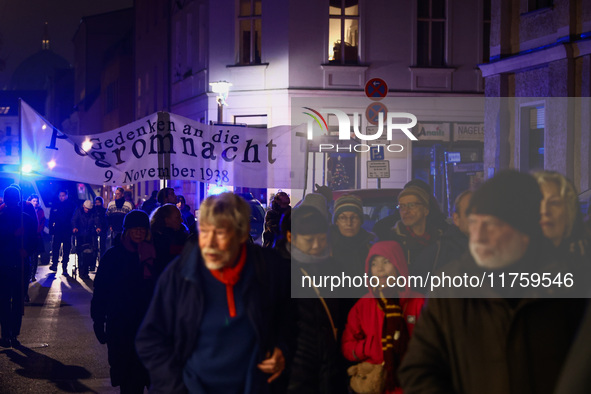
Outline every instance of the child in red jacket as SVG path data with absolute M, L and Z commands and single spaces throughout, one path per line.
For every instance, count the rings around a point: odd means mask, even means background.
M 370 275 L 376 277 L 370 283 L 378 286 L 370 287 L 369 293 L 359 300 L 349 312 L 347 324 L 342 336 L 342 350 L 344 355 L 348 360 L 358 362 L 368 362 L 372 364 L 384 364 L 386 373 L 386 393 L 402 393 L 396 372 L 401 363 L 417 319 L 424 304 L 424 300 L 421 295 L 410 290 L 407 283 L 405 288 L 391 287 L 397 277 L 408 277 L 407 263 L 400 245 L 394 241 L 381 241 L 372 246 L 366 260 L 366 272 Z M 403 284 L 400 278 L 397 283 Z

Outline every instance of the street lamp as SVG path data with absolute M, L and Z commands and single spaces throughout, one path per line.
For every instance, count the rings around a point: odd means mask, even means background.
M 211 87 L 213 92 L 218 94 L 216 99 L 218 106 L 218 118 L 217 123 L 223 123 L 223 105 L 227 105 L 226 100 L 228 96 L 230 86 L 232 86 L 232 84 L 226 81 L 219 81 L 217 82 L 208 83 Z

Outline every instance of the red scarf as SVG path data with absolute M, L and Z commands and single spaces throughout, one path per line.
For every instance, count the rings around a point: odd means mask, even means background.
M 428 246 L 430 243 L 431 235 L 425 230 L 424 234 L 420 236 L 413 232 L 413 231 L 410 226 L 406 226 L 407 232 L 410 234 L 411 238 L 421 245 L 424 246 Z
M 229 313 L 232 318 L 236 316 L 236 309 L 233 288 L 235 284 L 239 281 L 241 272 L 245 264 L 246 258 L 246 245 L 244 244 L 241 249 L 240 255 L 237 264 L 233 267 L 225 267 L 219 270 L 210 270 L 213 276 L 222 283 L 226 285 L 226 291 Z

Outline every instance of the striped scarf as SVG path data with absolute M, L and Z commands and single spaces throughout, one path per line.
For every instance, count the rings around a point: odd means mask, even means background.
M 380 289 L 378 297 L 376 294 L 376 299 L 380 308 L 384 313 L 384 318 L 382 332 L 382 347 L 386 373 L 386 389 L 392 391 L 397 387 L 401 386 L 396 372 L 406 351 L 408 343 L 410 338 L 403 314 L 403 311 L 398 298 L 385 298 Z

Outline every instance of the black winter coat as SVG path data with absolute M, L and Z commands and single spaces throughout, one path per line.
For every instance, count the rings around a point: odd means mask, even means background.
M 292 294 L 297 294 L 299 298 L 295 299 L 297 324 L 295 328 L 296 346 L 290 374 L 287 393 L 292 394 L 304 393 L 311 394 L 329 394 L 346 393 L 346 362 L 340 350 L 340 343 L 347 316 L 348 300 L 336 298 L 325 298 L 328 293 L 326 288 L 319 289 L 329 310 L 335 327 L 338 331 L 335 339 L 332 326 L 325 307 L 313 288 L 304 287 L 299 289 L 297 293 L 292 290 Z M 321 276 L 333 270 L 329 267 L 337 264 L 329 257 L 325 262 L 304 264 L 292 260 L 292 286 L 301 286 L 303 275 L 310 276 Z M 306 274 L 302 273 L 301 268 L 305 270 Z
M 150 391 L 153 394 L 161 394 L 187 393 L 183 380 L 183 371 L 186 363 L 196 347 L 198 339 L 197 333 L 202 319 L 205 300 L 201 284 L 203 280 L 198 264 L 204 264 L 197 242 L 187 244 L 181 256 L 173 261 L 166 269 L 159 279 L 153 300 L 136 338 L 136 347 L 142 361 L 149 371 L 152 384 Z M 247 284 L 244 294 L 247 313 L 255 330 L 258 346 L 257 363 L 261 361 L 277 347 L 281 349 L 286 359 L 290 359 L 289 339 L 288 335 L 293 324 L 291 318 L 292 311 L 289 290 L 289 267 L 280 260 L 274 251 L 247 243 L 247 255 L 246 264 L 253 264 L 256 274 L 252 283 Z M 265 383 L 268 375 L 257 373 L 253 380 L 256 394 L 266 393 L 270 387 Z
M 58 200 L 54 204 L 50 212 L 49 219 L 49 227 L 50 234 L 65 235 L 72 235 L 72 226 L 71 222 L 74 212 L 76 208 L 74 204 L 68 200 L 62 202 Z
M 427 246 L 423 245 L 416 240 L 408 231 L 402 221 L 398 221 L 395 227 L 391 229 L 385 238 L 379 240 L 393 240 L 399 243 L 404 251 L 408 266 L 409 271 L 409 275 L 422 275 L 421 267 L 416 266 L 415 262 L 424 250 L 431 245 L 436 243 L 438 239 L 442 236 L 443 230 L 427 225 L 426 231 L 431 237 Z
M 420 275 L 426 279 L 428 272 L 433 273 L 450 263 L 461 258 L 464 254 L 468 252 L 468 237 L 460 231 L 456 225 L 451 225 L 448 229 L 434 244 L 430 245 L 420 252 L 417 257 L 413 262 L 413 271 L 414 275 Z M 414 288 L 413 290 L 425 293 L 429 290 L 425 287 L 423 288 Z
M 77 240 L 78 246 L 85 244 L 89 244 L 93 245 L 93 237 L 97 237 L 96 228 L 98 227 L 97 222 L 96 216 L 93 210 L 91 210 L 87 213 L 84 212 L 84 208 L 82 206 L 76 210 L 72 219 L 72 229 L 76 228 L 78 231 L 75 235 Z
M 280 235 L 280 221 L 283 214 L 287 211 L 291 209 L 291 206 L 284 209 L 277 207 L 275 209 L 271 209 L 265 214 L 264 225 L 264 231 L 262 235 L 263 239 L 263 247 L 272 247 Z
M 26 255 L 33 256 L 36 250 L 37 220 L 29 215 L 21 211 L 21 207 L 10 207 L 3 205 L 0 211 L 0 266 L 21 268 L 25 262 L 20 251 L 24 251 Z
M 527 298 L 509 299 L 500 297 L 499 288 L 491 288 L 485 283 L 484 287 L 474 289 L 473 295 L 489 298 L 459 298 L 467 292 L 453 288 L 440 291 L 437 296 L 446 298 L 430 298 L 416 326 L 399 374 L 405 394 L 424 393 L 485 393 L 552 394 L 554 388 L 585 308 L 586 299 L 561 299 L 555 298 L 562 289 L 530 288 L 519 289 L 518 294 Z M 552 253 L 550 249 L 536 246 L 530 248 L 522 261 L 509 267 L 506 272 L 535 272 L 539 269 L 543 272 L 551 270 L 552 264 L 545 264 Z M 447 266 L 445 272 L 448 276 L 474 274 L 477 269 L 469 252 L 462 259 Z M 534 295 L 544 297 L 533 299 Z
M 94 293 L 91 302 L 91 316 L 95 324 L 106 324 L 107 343 L 111 368 L 111 377 L 113 385 L 118 385 L 122 379 L 130 373 L 130 366 L 136 365 L 137 356 L 134 345 L 135 336 L 147 310 L 151 299 L 154 287 L 154 277 L 144 279 L 144 267 L 140 264 L 139 255 L 126 249 L 123 244 L 119 243 L 107 251 L 100 262 L 94 282 Z
M 156 275 L 159 276 L 173 259 L 180 255 L 189 236 L 189 234 L 183 229 L 176 231 L 170 228 L 165 228 L 160 232 L 153 232 L 153 241 L 156 252 L 155 271 Z
M 106 213 L 106 208 L 103 206 L 95 206 L 92 211 L 94 213 L 95 219 L 97 226 L 101 229 L 101 233 L 105 234 L 108 229 L 108 223 Z

